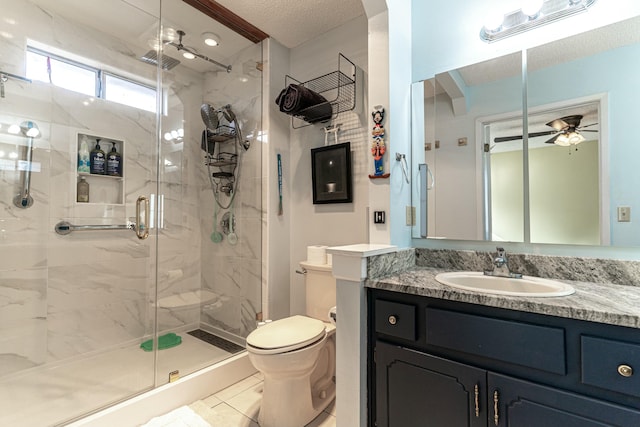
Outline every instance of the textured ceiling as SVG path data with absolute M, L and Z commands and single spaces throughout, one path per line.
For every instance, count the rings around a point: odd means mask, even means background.
M 361 0 L 217 0 L 217 2 L 268 34 L 286 47 L 291 48 L 295 47 L 351 20 L 364 14 L 364 11 Z

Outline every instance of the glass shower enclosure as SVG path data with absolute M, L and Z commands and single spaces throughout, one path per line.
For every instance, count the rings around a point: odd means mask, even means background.
M 1 0 L 0 57 L 0 335 L 0 425 L 41 426 L 63 424 L 145 392 L 237 354 L 261 310 L 261 145 L 257 139 L 261 129 L 262 47 L 244 39 L 179 0 L 116 0 L 107 2 L 71 0 Z M 248 149 L 240 148 L 237 160 L 242 172 L 233 185 L 234 203 L 226 209 L 216 208 L 201 138 L 206 128 L 199 113 L 202 103 L 218 106 L 231 105 Z M 218 58 L 195 43 L 205 27 L 233 39 L 234 50 L 219 58 L 232 67 L 228 70 L 206 61 L 191 62 L 175 46 L 179 29 L 194 51 Z M 233 220 L 235 243 L 221 221 L 225 214 Z M 221 232 L 222 240 L 211 239 L 212 232 Z

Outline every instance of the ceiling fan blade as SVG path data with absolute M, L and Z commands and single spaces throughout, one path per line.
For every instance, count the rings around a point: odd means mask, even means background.
M 504 142 L 516 140 L 521 140 L 523 136 L 521 135 L 517 135 L 519 136 L 514 136 L 498 137 L 494 138 L 494 142 L 498 143 L 500 142 Z M 539 132 L 529 133 L 528 136 L 529 138 L 533 138 L 535 137 L 551 135 L 556 133 L 556 131 L 542 131 L 544 132 Z
M 585 128 L 593 126 L 599 124 L 597 123 L 593 123 L 591 124 L 578 127 L 581 129 L 581 130 Z
M 551 144 L 555 143 L 556 138 L 563 133 L 559 132 L 558 132 L 551 138 L 546 141 L 545 140 L 545 144 Z
M 580 133 L 583 132 L 599 132 L 598 130 L 582 129 L 582 128 L 578 130 Z
M 569 123 L 566 122 L 562 119 L 556 119 L 552 121 L 545 124 L 555 129 L 556 131 L 560 131 L 564 129 L 569 127 Z

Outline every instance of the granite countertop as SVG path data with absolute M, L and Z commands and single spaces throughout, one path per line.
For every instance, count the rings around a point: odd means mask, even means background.
M 640 286 L 607 285 L 579 281 L 565 280 L 558 280 L 571 285 L 577 290 L 574 294 L 562 297 L 519 297 L 480 293 L 453 288 L 439 283 L 435 279 L 436 274 L 450 270 L 423 267 L 413 267 L 407 270 L 385 277 L 365 280 L 366 287 L 461 302 L 574 319 L 636 328 L 640 328 Z

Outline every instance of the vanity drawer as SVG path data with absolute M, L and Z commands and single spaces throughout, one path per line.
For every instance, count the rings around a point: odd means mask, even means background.
M 376 332 L 393 336 L 398 338 L 415 341 L 416 339 L 416 307 L 412 305 L 382 300 L 375 300 L 375 328 Z
M 582 374 L 582 383 L 634 396 L 640 398 L 640 344 L 629 343 L 582 335 L 581 340 Z
M 427 344 L 501 361 L 528 367 L 543 371 L 562 375 L 566 374 L 565 334 L 563 328 L 557 328 L 473 315 L 433 308 L 426 308 L 426 334 Z

